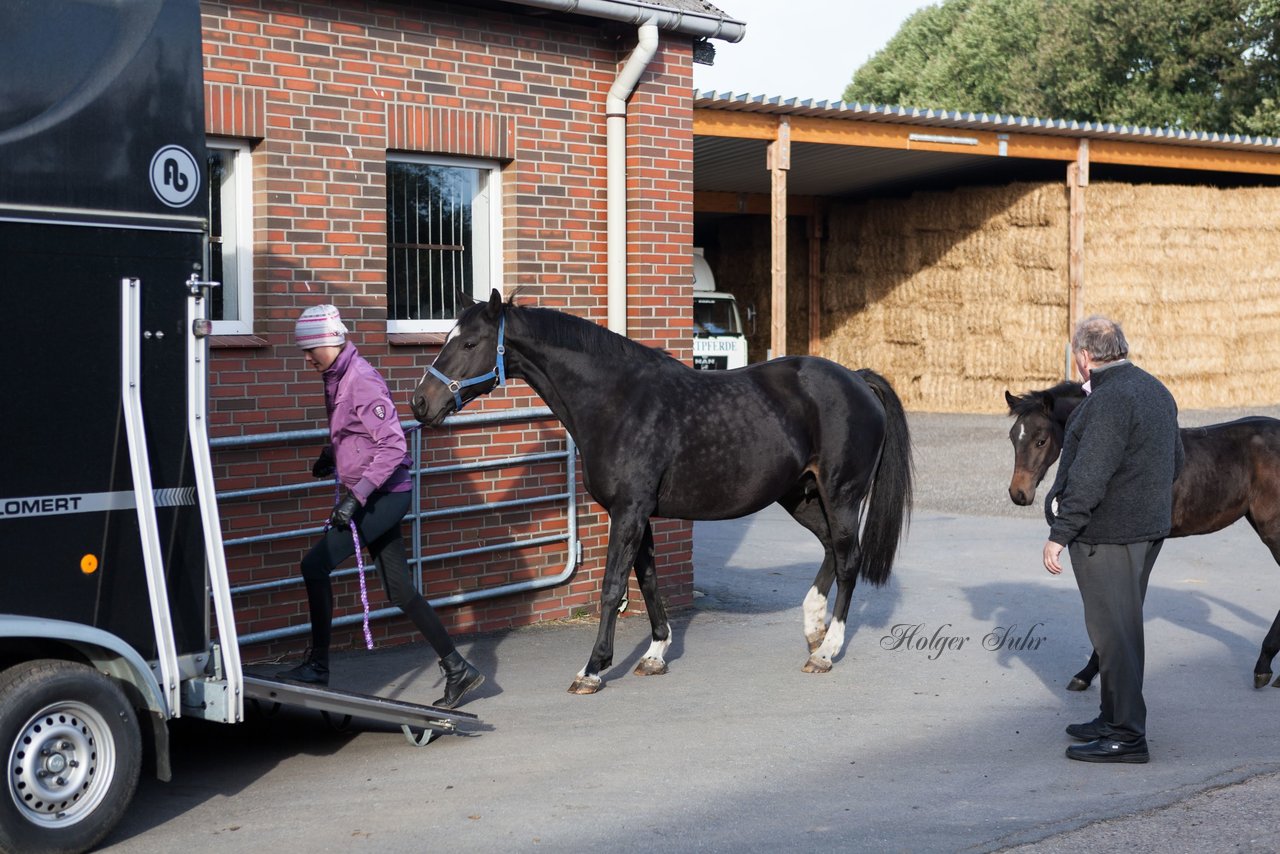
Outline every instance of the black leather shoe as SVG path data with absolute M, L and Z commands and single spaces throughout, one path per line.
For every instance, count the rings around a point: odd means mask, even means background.
M 460 702 L 464 694 L 480 686 L 485 678 L 475 667 L 470 664 L 455 650 L 438 663 L 446 679 L 445 694 L 433 703 L 434 706 L 449 709 L 455 708 Z
M 1066 747 L 1066 757 L 1076 760 L 1099 763 L 1131 763 L 1140 764 L 1149 762 L 1149 754 L 1145 737 L 1132 742 L 1126 742 L 1108 738 L 1101 738 L 1082 744 Z
M 1097 719 L 1084 723 L 1068 725 L 1065 730 L 1068 735 L 1077 740 L 1082 741 L 1092 741 L 1100 739 L 1103 735 L 1100 723 Z
M 312 659 L 306 661 L 295 667 L 277 674 L 279 678 L 300 683 L 323 686 L 327 686 L 329 681 L 329 668 L 327 664 Z

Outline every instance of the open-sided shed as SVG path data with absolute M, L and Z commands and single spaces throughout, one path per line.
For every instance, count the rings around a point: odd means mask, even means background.
M 1166 379 L 1183 407 L 1242 406 L 1280 401 L 1280 371 L 1273 351 L 1280 340 L 1280 250 L 1274 237 L 1280 206 L 1280 145 L 1273 139 L 930 110 L 699 93 L 694 98 L 695 242 L 705 246 L 719 285 L 757 311 L 752 355 L 810 352 L 885 372 L 910 408 L 944 411 L 995 411 L 1003 406 L 1002 392 L 1055 382 L 1067 371 L 1066 341 L 1074 320 L 1094 311 L 1113 315 L 1126 325 L 1135 358 Z

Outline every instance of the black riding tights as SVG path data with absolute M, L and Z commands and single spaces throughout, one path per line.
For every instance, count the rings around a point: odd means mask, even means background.
M 400 524 L 408 509 L 411 493 L 407 491 L 395 493 L 374 493 L 354 515 L 361 542 L 376 561 L 389 600 L 407 615 L 442 659 L 456 649 L 446 629 L 430 604 L 413 586 Z M 355 554 L 350 528 L 340 529 L 331 527 L 302 560 L 302 573 L 308 595 L 312 640 L 312 659 L 328 664 L 329 659 L 333 599 L 330 575 L 337 566 Z

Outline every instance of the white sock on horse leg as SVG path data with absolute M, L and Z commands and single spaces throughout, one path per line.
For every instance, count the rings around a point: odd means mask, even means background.
M 834 618 L 829 627 L 825 638 L 821 646 L 815 652 L 813 656 L 828 661 L 843 648 L 845 631 L 845 622 Z
M 815 587 L 811 587 L 804 598 L 802 606 L 803 614 L 803 626 L 806 638 L 812 637 L 819 633 L 825 628 L 828 599 Z
M 665 661 L 665 653 L 671 644 L 670 629 L 667 625 L 667 638 L 664 640 L 653 640 L 650 646 L 644 656 L 644 658 L 660 661 Z

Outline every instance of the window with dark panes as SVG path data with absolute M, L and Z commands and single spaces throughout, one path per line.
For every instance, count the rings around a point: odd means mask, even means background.
M 497 182 L 497 172 L 491 165 L 469 161 L 450 161 L 402 156 L 387 160 L 388 331 L 447 331 L 467 297 L 483 298 L 493 286 L 496 263 L 491 256 L 496 226 L 491 217 L 496 208 L 491 199 Z

